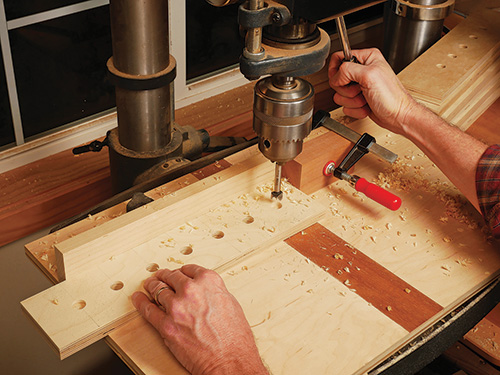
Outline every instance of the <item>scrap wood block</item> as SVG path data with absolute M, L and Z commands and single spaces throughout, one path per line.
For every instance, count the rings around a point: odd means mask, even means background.
M 285 182 L 283 186 L 285 194 L 283 200 L 278 203 L 270 198 L 273 169 L 271 163 L 265 163 L 222 181 L 195 194 L 179 193 L 184 199 L 149 214 L 145 208 L 144 216 L 125 220 L 123 229 L 117 226 L 121 219 L 116 217 L 112 230 L 100 237 L 88 236 L 90 245 L 86 247 L 81 237 L 82 244 L 66 280 L 22 302 L 22 307 L 45 334 L 54 349 L 64 358 L 105 336 L 112 330 L 137 315 L 130 299 L 132 292 L 142 289 L 142 282 L 159 268 L 177 268 L 186 263 L 194 263 L 221 272 L 256 250 L 267 247 L 310 225 L 320 219 L 325 212 L 325 207 Z M 90 255 L 97 254 L 92 261 L 92 267 L 85 263 L 84 248 Z M 194 191 L 195 184 L 185 188 L 188 193 Z
M 310 194 L 332 183 L 334 178 L 328 177 L 323 175 L 323 168 L 327 162 L 333 160 L 337 166 L 342 161 L 354 144 L 333 132 L 330 131 L 319 136 L 304 142 L 303 151 L 293 160 L 287 163 L 283 167 L 283 176 L 294 186 L 307 194 Z

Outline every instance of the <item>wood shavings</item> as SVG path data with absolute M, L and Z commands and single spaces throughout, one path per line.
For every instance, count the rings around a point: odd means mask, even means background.
M 261 229 L 265 231 L 267 231 L 271 233 L 274 233 L 276 230 L 277 229 L 273 226 L 269 227 L 263 226 Z
M 351 286 L 350 280 L 348 279 L 347 278 L 344 282 L 345 285 L 347 286 Z
M 54 298 L 56 299 L 52 299 L 51 302 L 51 303 L 55 305 L 59 305 L 59 303 L 58 299 Z
M 392 227 L 392 223 L 388 222 L 388 224 L 387 222 L 385 226 L 388 230 L 392 229 L 393 225 Z
M 336 259 L 344 259 L 344 256 L 342 254 L 336 253 L 335 253 L 333 257 Z
M 248 271 L 248 267 L 247 266 L 243 266 L 240 268 L 244 271 Z
M 448 237 L 445 237 L 443 238 L 443 242 L 448 243 L 452 242 L 452 238 L 451 238 L 447 236 Z
M 463 267 L 467 267 L 472 264 L 472 262 L 471 260 L 466 258 L 461 258 L 463 259 L 459 259 L 455 260 L 455 262 Z
M 392 310 L 392 308 L 389 304 L 386 308 L 387 311 L 391 312 Z
M 184 264 L 184 262 L 180 260 L 174 258 L 170 256 L 170 257 L 167 258 L 167 261 L 170 262 L 178 264 Z
M 373 243 L 377 243 L 376 238 L 375 236 L 370 236 L 370 238 Z
M 441 265 L 441 269 L 447 272 L 451 272 L 451 267 L 449 265 L 445 264 L 443 265 Z
M 411 293 L 411 290 L 409 288 L 405 288 L 404 290 L 407 294 Z

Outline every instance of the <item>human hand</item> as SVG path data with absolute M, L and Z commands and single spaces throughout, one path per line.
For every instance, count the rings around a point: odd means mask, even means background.
M 344 113 L 349 116 L 360 119 L 368 116 L 379 125 L 398 134 L 406 134 L 407 117 L 411 111 L 419 108 L 419 106 L 405 89 L 378 49 L 352 50 L 359 63 L 343 62 L 343 51 L 332 54 L 328 72 L 330 86 L 335 90 L 334 101 L 339 105 L 344 107 Z
M 142 292 L 133 293 L 132 302 L 140 313 L 161 335 L 165 344 L 181 364 L 192 374 L 268 374 L 258 352 L 252 332 L 241 307 L 235 298 L 227 290 L 222 279 L 216 272 L 191 264 L 175 270 L 162 269 L 144 282 L 144 287 L 158 302 L 162 308 L 154 303 Z

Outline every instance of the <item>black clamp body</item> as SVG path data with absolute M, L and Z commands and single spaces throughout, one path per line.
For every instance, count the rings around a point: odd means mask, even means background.
M 347 171 L 366 154 L 369 152 L 369 148 L 375 140 L 375 138 L 365 132 L 359 139 L 343 160 L 338 167 L 334 169 L 333 175 L 339 179 L 350 180 L 351 176 L 347 175 Z

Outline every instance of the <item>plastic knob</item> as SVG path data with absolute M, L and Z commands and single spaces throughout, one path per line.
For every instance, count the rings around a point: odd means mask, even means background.
M 365 178 L 360 178 L 355 185 L 355 189 L 360 192 L 364 194 L 369 198 L 389 209 L 394 211 L 399 209 L 402 203 L 401 199 L 397 196 L 375 184 L 368 182 Z

